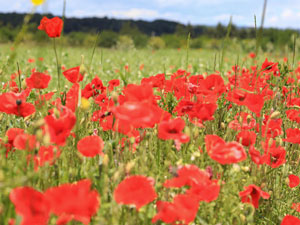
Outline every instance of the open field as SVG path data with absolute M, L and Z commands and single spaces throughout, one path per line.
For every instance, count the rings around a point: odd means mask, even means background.
M 300 58 L 290 49 L 285 52 L 259 53 L 257 57 L 250 57 L 248 52 L 227 48 L 216 51 L 183 49 L 137 50 L 96 49 L 74 48 L 60 46 L 58 41 L 58 57 L 61 71 L 58 77 L 56 59 L 52 46 L 19 45 L 15 50 L 9 45 L 0 45 L 0 71 L 3 88 L 0 97 L 0 133 L 1 141 L 0 164 L 0 224 L 93 224 L 199 224 L 203 225 L 262 224 L 296 224 L 282 220 L 288 214 L 299 218 L 300 207 L 299 184 L 300 104 L 299 88 L 300 68 L 298 62 Z M 81 67 L 65 73 L 61 73 L 77 66 Z M 83 81 L 78 77 L 83 74 Z

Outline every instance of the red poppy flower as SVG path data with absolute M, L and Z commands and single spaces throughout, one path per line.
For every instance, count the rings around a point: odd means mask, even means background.
M 104 143 L 102 139 L 98 136 L 88 136 L 83 138 L 78 142 L 77 147 L 78 150 L 83 156 L 88 157 L 93 157 L 99 154 L 99 155 L 103 155 L 102 150 L 104 146 Z
M 243 146 L 247 146 L 254 145 L 256 140 L 256 133 L 253 131 L 242 131 L 238 133 L 236 137 L 236 141 L 242 144 Z
M 72 83 L 76 83 L 81 81 L 83 80 L 83 76 L 84 75 L 80 74 L 80 66 L 76 66 L 78 67 L 74 67 L 67 70 L 63 72 L 63 74 L 66 78 L 66 79 Z
M 185 143 L 189 141 L 189 137 L 186 134 L 182 133 L 183 130 L 185 126 L 185 122 L 181 118 L 177 118 L 173 120 L 163 121 L 160 124 L 159 122 L 158 133 L 158 138 L 165 140 L 170 140 L 170 139 L 174 140 L 178 140 L 183 143 Z
M 268 139 L 267 141 L 262 143 L 262 145 L 264 149 L 264 153 L 266 156 L 266 161 L 265 163 L 269 165 L 273 168 L 276 168 L 280 166 L 286 162 L 285 158 L 286 154 L 286 152 L 284 148 L 280 146 L 276 146 L 276 142 L 273 142 L 271 145 Z
M 60 156 L 60 150 L 56 147 L 51 145 L 47 147 L 45 146 L 41 146 L 36 157 L 35 158 L 36 166 L 43 166 L 47 163 L 50 165 L 52 165 L 56 159 Z
M 7 130 L 6 135 L 8 138 L 8 143 L 12 145 L 13 145 L 13 142 L 16 137 L 20 134 L 23 134 L 24 132 L 24 130 L 20 128 L 11 128 Z
M 143 206 L 155 200 L 157 196 L 155 191 L 153 187 L 153 180 L 150 178 L 144 176 L 138 175 L 134 175 L 136 176 L 131 176 L 124 179 L 117 187 L 114 192 L 114 198 L 115 200 L 118 204 L 135 205 L 136 209 L 138 210 Z
M 235 115 L 234 120 L 229 123 L 228 127 L 231 129 L 239 131 L 242 130 L 248 130 L 254 128 L 256 126 L 256 122 L 252 115 L 244 112 L 242 112 Z
M 259 200 L 262 196 L 263 199 L 269 199 L 270 195 L 268 193 L 261 190 L 260 187 L 257 186 L 253 184 L 250 185 L 244 188 L 244 191 L 241 191 L 239 194 L 240 198 L 241 196 L 241 201 L 244 203 L 248 203 L 252 204 L 255 208 L 258 208 L 259 204 Z
M 283 219 L 280 225 L 300 225 L 300 219 L 297 218 L 297 217 L 290 215 L 286 215 Z
M 130 84 L 126 86 L 123 91 L 124 95 L 124 97 L 120 103 L 122 104 L 125 102 L 148 102 L 149 104 L 156 103 L 154 96 L 152 87 L 150 85 L 146 84 L 140 85 Z
M 289 187 L 292 188 L 293 188 L 299 185 L 300 181 L 300 178 L 297 176 L 292 174 L 288 176 L 289 180 Z
M 19 134 L 14 140 L 13 144 L 16 149 L 21 150 L 32 150 L 36 147 L 37 143 L 35 135 L 23 134 Z
M 152 222 L 152 223 L 156 223 L 159 220 L 169 224 L 175 224 L 175 222 L 181 222 L 184 224 L 190 224 L 195 218 L 197 214 L 199 206 L 199 202 L 192 196 L 188 195 L 180 194 L 175 196 L 173 202 L 156 201 L 158 202 L 156 204 L 158 213 L 153 217 Z
M 41 95 L 39 95 L 38 100 L 35 101 L 35 106 L 37 107 L 41 107 L 47 102 L 45 101 L 49 101 L 52 97 L 54 94 L 54 92 L 48 92 L 48 93 Z
M 264 96 L 263 94 L 259 94 L 247 93 L 247 95 L 244 101 L 243 100 L 243 105 L 244 105 L 251 111 L 255 113 L 258 118 L 260 115 L 260 113 L 264 105 Z
M 43 89 L 47 88 L 49 83 L 51 79 L 51 76 L 38 72 L 33 72 L 29 78 L 26 78 L 26 83 L 28 87 L 34 89 L 32 88 L 39 89 Z
M 80 87 L 78 83 L 74 83 L 73 85 L 67 93 L 66 96 L 66 107 L 67 107 L 73 111 L 74 113 L 75 111 L 78 106 L 79 97 L 80 93 Z
M 300 123 L 300 110 L 290 109 L 292 110 L 287 110 L 286 113 L 287 117 L 292 121 L 294 121 L 298 123 Z
M 65 140 L 69 137 L 70 133 L 74 126 L 76 122 L 76 118 L 74 113 L 68 108 L 67 107 L 63 107 L 59 114 L 61 115 L 58 119 L 54 114 L 49 115 L 44 118 L 45 121 L 47 126 L 44 127 L 45 131 L 49 133 L 51 142 L 61 146 L 65 145 Z
M 290 207 L 298 212 L 300 212 L 300 203 L 292 203 L 292 207 Z
M 38 28 L 40 30 L 44 30 L 49 37 L 51 38 L 60 37 L 62 31 L 63 25 L 63 20 L 58 17 L 55 17 L 51 19 L 46 18 L 48 17 L 43 17 Z
M 16 93 L 12 92 L 4 93 L 0 95 L 0 112 L 4 112 L 8 114 L 12 114 L 23 117 L 27 117 L 35 112 L 35 106 L 30 103 L 26 102 L 27 95 L 28 94 L 23 91 L 22 93 Z
M 109 83 L 108 87 L 109 91 L 113 91 L 114 89 L 114 87 L 116 87 L 120 85 L 120 80 L 118 79 L 114 79 L 112 80 L 111 80 L 107 83 Z
M 225 87 L 223 78 L 220 75 L 216 74 L 211 74 L 204 79 L 199 81 L 199 84 L 197 92 L 201 94 L 208 95 L 218 95 L 218 96 L 225 92 Z
M 280 74 L 278 68 L 278 63 L 273 63 L 275 62 L 268 61 L 267 57 L 262 65 L 261 70 L 264 74 L 265 73 L 273 72 L 275 76 L 279 76 Z
M 287 129 L 286 130 L 286 134 L 287 138 L 282 140 L 284 140 L 284 141 L 296 144 L 300 144 L 300 130 L 296 128 L 292 129 L 294 128 L 289 128 Z
M 169 180 L 165 181 L 164 186 L 168 188 L 173 187 L 177 188 L 185 186 L 190 186 L 191 188 L 186 191 L 186 195 L 187 194 L 192 196 L 199 201 L 203 201 L 210 202 L 216 200 L 218 197 L 220 189 L 220 185 L 218 184 L 218 180 L 211 180 L 211 175 L 207 172 L 203 170 L 200 170 L 197 166 L 193 165 L 187 165 L 177 170 L 176 177 Z
M 101 79 L 100 78 L 96 76 L 91 82 L 92 83 L 87 84 L 83 90 L 82 91 L 82 97 L 89 99 L 91 97 L 95 97 L 99 95 L 100 93 L 104 93 L 106 89 L 106 88 L 103 84 Z
M 164 111 L 160 108 L 159 107 L 144 101 L 145 102 L 141 102 L 137 101 L 135 102 L 127 102 L 112 109 L 112 111 L 115 117 L 119 120 L 124 123 L 128 126 L 132 126 L 136 128 L 143 128 L 152 127 L 163 119 Z
M 147 84 L 153 86 L 151 87 L 155 87 L 162 88 L 165 82 L 165 75 L 164 73 L 162 74 L 158 74 L 154 76 L 152 76 L 145 78 L 142 79 L 141 82 L 142 85 Z
M 34 225 L 32 224 L 46 225 L 48 224 L 50 209 L 50 207 L 47 201 L 42 193 L 33 189 L 34 188 L 26 187 L 19 187 L 12 190 L 9 196 L 14 205 L 15 205 L 16 213 L 22 216 L 22 220 L 21 225 Z
M 205 139 L 206 147 L 209 156 L 214 160 L 222 164 L 230 164 L 239 162 L 244 160 L 248 157 L 242 145 L 235 141 L 226 143 L 223 139 L 216 135 L 206 135 Z
M 89 224 L 92 216 L 97 213 L 97 211 L 100 205 L 100 197 L 96 190 L 90 190 L 91 186 L 91 181 L 86 179 L 87 180 L 82 180 L 72 184 L 69 183 L 47 189 L 45 193 L 45 196 L 48 201 L 50 205 L 51 212 L 58 216 L 57 224 L 67 224 L 69 221 L 74 220 L 81 222 L 84 224 Z
M 251 58 L 255 58 L 256 56 L 257 55 L 253 52 L 250 52 L 248 56 Z
M 249 151 L 249 152 L 251 159 L 255 164 L 260 165 L 265 164 L 267 161 L 267 155 L 263 154 L 262 156 L 259 151 L 254 148 L 254 146 L 250 146 Z

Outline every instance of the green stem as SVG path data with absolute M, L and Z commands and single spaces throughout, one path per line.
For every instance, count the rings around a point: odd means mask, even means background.
M 58 87 L 58 93 L 60 96 L 60 87 L 61 89 L 60 84 L 60 71 L 61 69 L 59 61 L 56 47 L 56 42 L 54 37 L 53 40 L 53 44 L 56 60 L 57 67 L 57 71 Z

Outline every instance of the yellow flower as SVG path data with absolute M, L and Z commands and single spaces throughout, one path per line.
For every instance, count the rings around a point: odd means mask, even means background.
M 84 98 L 81 98 L 81 103 L 80 107 L 84 110 L 88 110 L 90 106 L 90 101 L 89 103 L 88 99 Z
M 38 5 L 39 5 L 43 4 L 45 0 L 31 0 L 32 3 L 37 6 Z

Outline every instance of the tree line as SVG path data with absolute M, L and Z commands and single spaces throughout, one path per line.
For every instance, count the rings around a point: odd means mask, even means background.
M 105 17 L 101 18 L 91 17 L 93 18 L 65 18 L 64 29 L 64 33 L 67 38 L 68 43 L 74 45 L 83 45 L 93 38 L 99 31 L 101 34 L 99 45 L 105 47 L 111 47 L 119 45 L 133 45 L 136 47 L 144 47 L 150 45 L 155 48 L 167 47 L 172 48 L 179 48 L 186 44 L 187 35 L 190 34 L 191 42 L 191 47 L 198 48 L 206 47 L 215 48 L 219 46 L 219 41 L 225 37 L 228 28 L 220 23 L 215 26 L 195 25 L 187 24 L 187 25 L 176 22 L 164 20 L 145 21 L 141 20 L 125 20 L 109 18 Z M 13 41 L 14 37 L 22 27 L 26 14 L 16 13 L 0 13 L 0 42 L 6 42 Z M 285 29 L 265 28 L 263 31 L 262 43 L 266 45 L 271 44 L 277 47 L 279 46 L 292 45 L 293 41 L 291 37 L 299 34 L 299 30 Z M 28 32 L 23 39 L 38 42 L 42 42 L 47 39 L 42 32 L 37 32 L 36 28 L 43 16 L 54 17 L 50 14 L 45 15 L 39 14 L 34 14 L 31 18 L 28 27 Z M 243 40 L 247 43 L 256 38 L 256 29 L 249 27 L 238 27 L 232 23 L 230 37 L 234 39 Z

